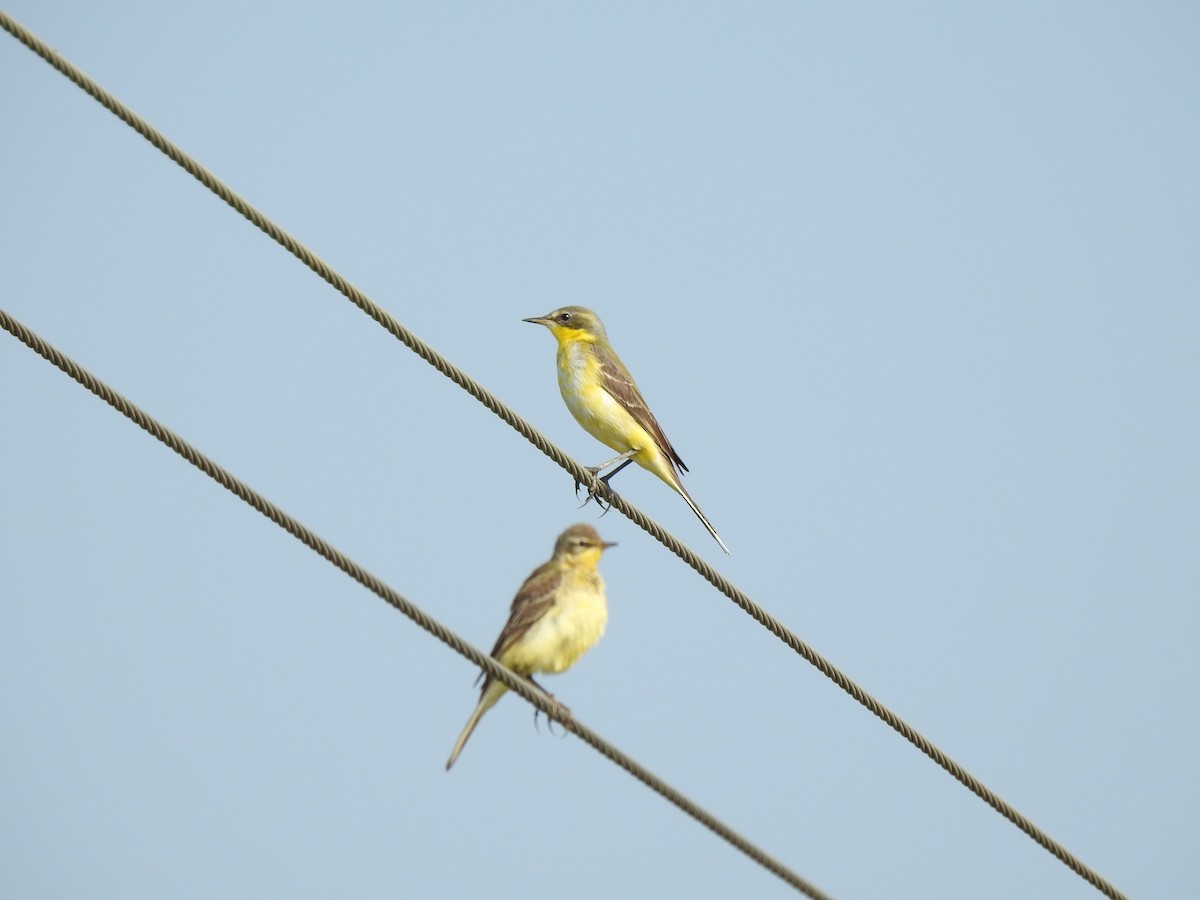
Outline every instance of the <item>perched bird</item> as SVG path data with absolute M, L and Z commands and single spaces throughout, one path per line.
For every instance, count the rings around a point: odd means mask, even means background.
M 568 528 L 557 538 L 551 559 L 539 567 L 526 579 L 513 600 L 509 617 L 491 653 L 495 660 L 537 685 L 530 676 L 535 673 L 561 673 L 569 668 L 600 639 L 606 627 L 607 613 L 604 583 L 596 567 L 604 550 L 616 545 L 603 541 L 592 525 L 578 524 Z M 484 713 L 493 706 L 508 689 L 503 683 L 484 676 L 479 702 L 464 727 L 446 764 L 447 771 L 453 765 Z
M 555 338 L 558 346 L 556 359 L 560 392 L 571 414 L 587 432 L 621 455 L 591 470 L 594 474 L 617 462 L 622 464 L 602 479 L 605 483 L 632 461 L 658 476 L 682 497 L 726 554 L 730 551 L 711 523 L 683 487 L 679 470 L 689 471 L 648 407 L 632 377 L 611 346 L 603 324 L 595 312 L 581 306 L 566 306 L 540 317 L 528 318 L 522 321 L 546 326 Z

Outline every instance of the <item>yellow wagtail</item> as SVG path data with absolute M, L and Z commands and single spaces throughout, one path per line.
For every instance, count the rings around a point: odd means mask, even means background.
M 596 473 L 615 463 L 622 464 L 602 479 L 606 483 L 632 460 L 657 476 L 682 497 L 727 555 L 729 550 L 711 523 L 683 487 L 679 470 L 689 471 L 648 407 L 632 377 L 611 346 L 602 321 L 592 310 L 578 306 L 565 306 L 544 316 L 522 320 L 547 327 L 557 341 L 557 367 L 560 392 L 571 414 L 587 432 L 621 455 L 591 470 Z
M 567 528 L 557 539 L 552 558 L 538 568 L 526 579 L 513 600 L 509 617 L 491 653 L 494 659 L 539 687 L 530 676 L 535 673 L 560 673 L 569 668 L 600 639 L 606 626 L 607 612 L 604 583 L 597 569 L 598 562 L 604 550 L 615 545 L 603 541 L 591 525 L 579 524 Z M 504 684 L 489 677 L 484 679 L 479 701 L 463 729 L 446 764 L 447 771 L 453 765 L 484 713 L 492 707 L 508 689 Z

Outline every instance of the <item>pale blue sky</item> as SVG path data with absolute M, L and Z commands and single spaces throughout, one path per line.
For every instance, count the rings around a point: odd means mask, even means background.
M 257 4 L 15 2 L 6 8 L 585 464 L 612 455 L 573 424 L 554 387 L 551 337 L 519 320 L 570 302 L 594 307 L 689 467 L 686 484 L 734 551 L 725 559 L 677 496 L 640 469 L 614 483 L 791 628 L 1072 851 L 1134 897 L 1197 896 L 1200 534 L 1200 161 L 1200 8 L 1190 4 Z M 8 897 L 785 897 L 792 891 L 573 739 L 534 730 L 529 708 L 510 696 L 487 715 L 452 773 L 441 767 L 477 696 L 470 666 L 18 344 L 0 334 L 0 895 Z M 479 647 L 490 648 L 516 589 L 568 523 L 587 520 L 621 545 L 604 558 L 611 620 L 604 642 L 551 687 L 577 717 L 836 898 L 1082 898 L 1100 896 L 619 516 L 575 507 L 570 478 L 30 52 L 0 38 L 0 293 L 4 308 Z

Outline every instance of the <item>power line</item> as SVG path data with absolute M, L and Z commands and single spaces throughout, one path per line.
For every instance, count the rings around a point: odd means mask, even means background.
M 47 342 L 0 308 L 0 326 L 211 478 L 444 643 L 550 717 L 560 714 L 557 703 L 433 618 L 297 520 L 258 493 Z M 778 861 L 571 716 L 559 723 L 600 753 L 773 874 L 813 900 L 827 900 L 829 896 Z
M 832 664 L 665 529 L 611 490 L 483 387 L 430 347 L 313 253 L 89 77 L 1 10 L 0 24 L 22 43 L 117 116 L 248 220 L 300 260 L 386 330 L 479 401 L 574 477 L 591 489 L 680 558 L 739 607 L 1009 821 L 1103 894 L 1116 900 L 1125 896 L 1112 885 Z

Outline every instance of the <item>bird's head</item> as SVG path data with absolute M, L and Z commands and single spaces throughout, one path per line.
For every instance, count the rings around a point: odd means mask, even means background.
M 588 308 L 579 306 L 565 306 L 539 317 L 527 318 L 522 321 L 543 325 L 548 328 L 560 344 L 573 340 L 607 340 L 605 328 L 598 315 Z
M 617 544 L 603 541 L 594 527 L 586 524 L 577 524 L 566 529 L 557 539 L 553 555 L 570 565 L 595 565 L 604 550 Z

